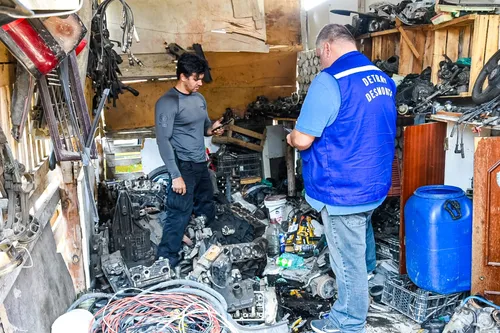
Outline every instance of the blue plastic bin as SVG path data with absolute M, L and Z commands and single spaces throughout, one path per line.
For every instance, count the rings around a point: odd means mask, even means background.
M 408 276 L 420 288 L 440 294 L 448 294 L 470 290 L 471 282 L 472 236 L 472 201 L 466 197 L 464 191 L 457 187 L 442 185 L 434 185 L 421 187 L 415 191 L 413 196 L 407 201 L 405 208 L 406 256 Z

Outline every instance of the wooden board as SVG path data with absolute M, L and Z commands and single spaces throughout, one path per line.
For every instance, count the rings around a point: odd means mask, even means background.
M 472 93 L 473 86 L 484 64 L 485 60 L 485 54 L 487 38 L 488 26 L 488 20 L 489 16 L 478 16 L 474 23 L 473 42 L 470 53 L 472 58 L 471 63 L 471 68 L 469 89 L 469 93 Z M 498 47 L 498 39 L 496 42 Z
M 448 31 L 446 49 L 446 53 L 449 58 L 453 61 L 458 61 L 459 41 L 460 32 L 458 28 L 450 28 Z
M 255 17 L 263 18 L 265 14 L 263 6 L 258 6 L 247 15 L 239 14 L 246 17 L 238 18 L 234 17 L 233 4 L 231 0 L 214 0 L 210 1 L 200 0 L 185 1 L 181 0 L 133 0 L 128 2 L 134 13 L 136 29 L 141 39 L 140 43 L 134 43 L 132 50 L 136 53 L 164 53 L 164 43 L 176 43 L 185 48 L 195 43 L 201 43 L 205 51 L 230 52 L 269 52 L 266 43 L 266 26 L 260 23 L 256 25 Z M 118 2 L 112 2 L 107 9 L 108 26 L 112 39 L 121 40 L 122 5 Z
M 498 304 L 500 301 L 500 245 L 498 241 L 500 238 L 500 212 L 498 208 L 500 205 L 500 151 L 498 147 L 500 144 L 500 138 L 496 137 L 478 139 L 477 146 L 474 156 L 474 190 L 472 252 L 473 256 L 472 261 L 472 294 L 481 294 Z
M 447 30 L 436 30 L 434 37 L 434 46 L 432 64 L 431 68 L 432 68 L 431 80 L 434 84 L 438 82 L 438 78 L 439 62 L 444 60 L 443 54 L 446 54 L 446 50 Z
M 267 43 L 270 45 L 297 45 L 301 44 L 301 32 L 300 9 L 300 0 L 265 0 L 264 5 Z
M 490 15 L 488 23 L 488 32 L 487 37 L 485 54 L 484 61 L 485 63 L 490 59 L 492 55 L 498 51 L 499 47 L 498 43 L 499 37 L 500 15 Z
M 405 75 L 413 73 L 413 66 L 414 54 L 413 54 L 409 44 L 403 37 L 401 37 L 400 48 L 399 72 L 400 75 Z M 415 37 L 415 31 L 407 31 L 406 34 L 412 44 Z
M 400 273 L 404 274 L 406 270 L 405 231 L 404 208 L 407 201 L 413 194 L 416 189 L 422 186 L 444 184 L 445 156 L 444 143 L 447 127 L 445 123 L 429 123 L 427 124 L 405 127 L 404 132 L 403 162 L 402 169 L 402 187 L 400 221 Z
M 422 70 L 428 67 L 432 66 L 433 55 L 434 49 L 434 32 L 430 30 L 425 31 L 426 35 L 426 36 L 424 48 L 423 61 L 422 66 Z
M 472 26 L 470 25 L 462 28 L 461 27 L 459 46 L 460 50 L 459 51 L 459 57 L 461 58 L 465 58 L 469 57 L 470 53 L 470 49 L 472 34 Z
M 0 63 L 15 63 L 16 61 L 15 59 L 5 45 L 1 41 L 0 44 Z

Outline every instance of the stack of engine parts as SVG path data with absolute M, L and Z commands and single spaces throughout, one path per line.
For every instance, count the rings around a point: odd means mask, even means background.
M 34 241 L 41 233 L 41 227 L 38 221 L 30 214 L 28 205 L 29 193 L 33 190 L 34 186 L 32 178 L 29 174 L 25 172 L 25 166 L 14 159 L 12 152 L 5 135 L 0 127 L 0 195 L 3 200 L 8 200 L 7 211 L 7 221 L 3 220 L 4 213 L 0 212 L 1 221 L 0 226 L 0 252 L 6 253 L 7 259 L 0 267 L 0 276 L 11 272 L 18 267 L 23 265 L 27 259 L 27 251 L 24 246 L 29 243 Z
M 352 24 L 347 26 L 351 33 L 356 37 L 363 34 L 391 29 L 395 26 L 395 21 L 397 17 L 404 25 L 414 25 L 431 23 L 430 19 L 436 14 L 434 8 L 436 2 L 426 0 L 418 1 L 404 0 L 395 5 L 385 2 L 378 2 L 369 6 L 370 12 L 366 13 L 362 13 L 354 11 L 333 9 L 331 13 L 348 16 L 354 14 L 352 20 Z
M 311 50 L 307 51 L 303 51 L 298 53 L 298 59 L 297 63 L 298 67 L 298 75 L 297 80 L 299 84 L 299 90 L 298 94 L 303 100 L 309 88 L 309 87 L 316 76 L 321 70 L 320 62 L 315 50 Z
M 469 87 L 470 69 L 470 59 L 460 59 L 456 62 L 454 62 L 446 55 L 444 54 L 445 60 L 440 62 L 439 67 L 438 76 L 443 83 L 449 81 L 453 88 L 443 93 L 443 95 L 457 95 L 463 92 L 467 92 Z
M 222 295 L 228 304 L 228 312 L 232 314 L 233 318 L 238 321 L 261 322 L 265 322 L 269 323 L 275 321 L 277 306 L 276 295 L 273 289 L 267 287 L 267 283 L 263 280 L 259 281 L 254 278 L 261 274 L 254 274 L 250 277 L 245 277 L 240 269 L 249 261 L 256 261 L 265 262 L 267 245 L 263 239 L 259 239 L 251 243 L 229 245 L 225 246 L 211 245 L 196 263 L 193 270 L 189 273 L 188 278 L 211 286 Z M 270 316 L 268 312 L 275 313 Z
M 488 301 L 481 297 L 476 296 L 472 296 L 463 301 L 462 304 L 455 312 L 448 323 L 444 328 L 443 333 L 500 333 L 500 307 Z
M 429 114 L 436 110 L 437 106 L 435 100 L 440 96 L 459 93 L 457 91 L 462 91 L 468 87 L 469 70 L 470 66 L 464 65 L 459 65 L 444 60 L 441 64 L 440 75 L 444 78 L 438 85 L 434 86 L 430 80 L 431 70 L 428 66 L 421 74 L 408 74 L 398 86 L 396 97 L 397 110 L 400 115 L 412 114 L 416 115 L 421 114 Z
M 299 95 L 294 93 L 291 97 L 280 97 L 274 101 L 270 101 L 267 97 L 263 96 L 258 96 L 256 101 L 253 102 L 248 105 L 246 114 L 245 115 L 246 118 L 273 118 L 277 117 L 292 118 L 297 118 L 300 112 L 302 104 L 301 99 Z
M 141 287 L 170 279 L 171 275 L 168 260 L 160 259 L 155 262 L 155 250 L 161 239 L 162 233 L 162 217 L 166 197 L 168 182 L 163 180 L 156 182 L 146 179 L 111 181 L 101 183 L 99 187 L 100 203 L 99 210 L 100 218 L 99 233 L 92 241 L 91 259 L 93 268 L 92 272 L 93 278 L 101 284 L 101 289 L 106 290 L 107 284 L 102 277 L 105 277 L 114 291 L 132 286 Z

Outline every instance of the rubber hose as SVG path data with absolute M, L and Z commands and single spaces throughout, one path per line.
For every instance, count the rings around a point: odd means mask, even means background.
M 95 299 L 99 298 L 104 299 L 112 299 L 113 295 L 112 294 L 102 293 L 88 293 L 90 294 L 85 294 L 83 295 L 78 299 L 68 308 L 67 312 L 71 311 L 75 309 L 81 304 L 86 301 L 91 299 Z
M 139 295 L 146 293 L 149 291 L 155 291 L 159 289 L 166 288 L 178 285 L 182 285 L 197 288 L 211 295 L 217 299 L 223 306 L 225 312 L 228 308 L 226 300 L 224 299 L 222 295 L 213 289 L 201 283 L 195 281 L 183 279 L 178 279 L 180 280 L 175 280 L 163 282 L 159 284 L 149 288 L 140 293 Z
M 470 299 L 474 299 L 479 301 L 492 307 L 498 310 L 500 310 L 500 306 L 497 305 L 481 297 L 477 296 L 468 296 L 462 303 L 462 305 L 465 305 Z

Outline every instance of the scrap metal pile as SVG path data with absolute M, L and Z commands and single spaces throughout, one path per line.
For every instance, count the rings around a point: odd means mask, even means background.
M 435 15 L 434 7 L 436 2 L 427 0 L 419 1 L 404 0 L 397 4 L 392 4 L 385 2 L 377 2 L 369 6 L 370 11 L 367 13 L 361 13 L 353 11 L 343 10 L 332 10 L 331 12 L 336 14 L 349 16 L 354 14 L 351 25 L 348 25 L 348 27 L 355 37 L 367 33 L 381 31 L 394 28 L 397 17 L 404 25 L 414 25 L 430 23 L 430 19 Z
M 165 204 L 170 181 L 168 174 L 158 174 L 152 179 L 141 179 L 122 181 L 106 181 L 99 185 L 99 229 L 91 244 L 92 290 L 98 292 L 97 296 L 83 296 L 94 300 L 90 309 L 95 316 L 91 332 L 109 332 L 125 330 L 132 332 L 195 332 L 199 331 L 220 332 L 223 327 L 232 332 L 245 332 L 255 326 L 275 332 L 288 332 L 287 318 L 293 319 L 295 331 L 306 330 L 308 320 L 317 318 L 328 311 L 336 292 L 335 280 L 331 275 L 328 251 L 318 215 L 300 200 L 289 200 L 282 224 L 282 244 L 270 242 L 266 232 L 267 216 L 261 208 L 267 192 L 259 185 L 247 193 L 233 195 L 233 203 L 228 203 L 224 196 L 216 197 L 216 220 L 208 226 L 205 216 L 193 217 L 186 230 L 182 248 L 180 264 L 172 269 L 167 259 L 161 258 L 155 260 L 157 247 L 161 239 L 165 213 Z M 186 313 L 179 313 L 186 307 Z M 256 204 L 245 201 L 244 197 Z

